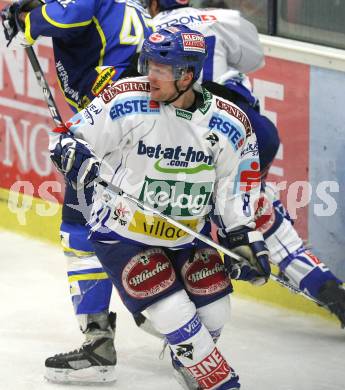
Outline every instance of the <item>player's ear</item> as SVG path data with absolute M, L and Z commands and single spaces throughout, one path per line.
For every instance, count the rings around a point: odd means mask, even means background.
M 187 70 L 189 71 L 184 72 L 183 77 L 182 75 L 181 79 L 183 82 L 183 83 L 187 85 L 192 82 L 194 75 L 193 71 L 191 70 Z

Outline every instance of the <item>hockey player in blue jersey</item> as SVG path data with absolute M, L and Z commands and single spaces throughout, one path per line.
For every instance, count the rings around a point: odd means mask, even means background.
M 14 3 L 4 9 L 1 14 L 6 38 L 10 47 L 32 45 L 42 36 L 52 37 L 53 47 L 58 81 L 65 98 L 75 113 L 86 105 L 110 83 L 124 77 L 137 75 L 137 56 L 144 38 L 152 32 L 150 16 L 136 0 L 123 1 L 103 0 L 46 0 L 45 3 L 37 0 Z M 64 198 L 61 229 L 61 241 L 67 259 L 68 279 L 74 308 L 81 330 L 85 334 L 86 342 L 79 350 L 49 358 L 46 362 L 46 378 L 60 382 L 105 382 L 114 380 L 115 374 L 116 354 L 113 343 L 115 328 L 115 315 L 109 312 L 109 306 L 112 284 L 95 255 L 93 245 L 87 240 L 88 230 L 85 225 L 89 215 L 89 206 L 92 200 L 93 186 L 77 192 L 67 184 Z M 93 113 L 90 105 L 90 118 Z
M 263 62 L 258 60 L 260 51 L 254 47 L 259 45 L 255 30 L 238 16 L 229 10 L 219 9 L 197 9 L 189 6 L 189 0 L 143 0 L 153 18 L 154 25 L 158 29 L 176 23 L 186 23 L 204 34 L 207 42 L 212 44 L 201 77 L 204 86 L 213 93 L 226 98 L 238 105 L 248 116 L 257 135 L 261 167 L 263 177 L 267 176 L 269 168 L 278 150 L 280 142 L 277 128 L 269 119 L 260 113 L 259 103 L 250 90 L 246 77 L 238 72 L 249 72 L 255 70 Z M 286 209 L 277 197 L 277 191 L 270 183 L 266 188 L 258 212 L 257 228 L 263 233 L 271 254 L 270 258 L 273 263 L 279 266 L 280 271 L 291 283 L 320 301 L 340 320 L 341 326 L 345 328 L 345 291 L 342 286 L 342 282 L 309 250 L 304 247 L 303 242 L 296 231 Z M 252 57 L 257 59 L 249 62 L 242 58 L 240 54 L 245 47 L 251 47 Z M 233 25 L 242 25 L 242 32 L 236 35 L 229 33 Z M 248 67 L 256 62 L 257 66 Z

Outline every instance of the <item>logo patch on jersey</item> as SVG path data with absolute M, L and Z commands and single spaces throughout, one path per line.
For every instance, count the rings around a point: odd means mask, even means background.
M 175 282 L 176 276 L 171 264 L 164 251 L 159 248 L 153 248 L 137 255 L 131 259 L 122 272 L 122 283 L 127 293 L 131 296 L 138 299 L 143 299 L 154 296 L 168 289 Z
M 259 186 L 261 182 L 260 177 L 261 179 L 260 166 L 258 160 L 249 159 L 241 162 L 238 169 L 238 173 L 235 179 L 234 193 L 242 192 L 245 193 L 250 191 L 255 188 Z
M 61 61 L 59 60 L 55 65 L 57 73 L 58 78 L 61 84 L 61 87 L 65 96 L 72 100 L 74 102 L 79 102 L 79 92 L 70 87 L 69 82 L 69 75 Z
M 214 133 L 210 133 L 206 139 L 207 140 L 209 141 L 212 147 L 216 145 L 219 141 L 219 140 L 218 136 Z
M 154 33 L 149 36 L 149 41 L 150 41 L 154 43 L 159 43 L 164 41 L 165 37 L 162 35 L 158 33 Z
M 157 107 L 157 102 L 153 101 L 147 97 L 138 96 L 138 97 L 127 98 L 122 100 L 117 101 L 111 108 L 110 112 L 110 116 L 112 120 L 116 120 L 122 117 L 131 115 L 140 114 L 159 114 L 160 110 L 159 105 Z
M 258 145 L 257 141 L 254 143 L 248 143 L 245 148 L 241 151 L 241 157 L 246 156 L 244 155 L 249 155 L 252 157 L 257 157 L 259 156 L 259 152 Z
M 150 92 L 150 86 L 148 82 L 124 82 L 120 83 L 118 82 L 110 85 L 105 88 L 105 89 L 100 95 L 104 103 L 108 103 L 114 99 L 117 95 L 127 92 Z
M 209 127 L 211 130 L 215 130 L 225 135 L 227 138 L 234 151 L 237 151 L 239 147 L 243 145 L 245 138 L 242 132 L 235 124 L 230 122 L 228 117 L 224 116 L 220 114 L 214 114 L 211 118 L 209 123 Z
M 216 104 L 218 108 L 225 111 L 229 114 L 237 119 L 242 123 L 245 128 L 246 132 L 246 137 L 248 137 L 252 134 L 252 130 L 250 122 L 248 118 L 243 111 L 242 111 L 234 105 L 231 104 L 218 99 L 216 99 Z
M 86 107 L 83 112 L 84 117 L 88 122 L 90 125 L 94 125 L 94 118 L 103 111 L 102 107 L 98 106 L 94 103 L 92 103 Z
M 217 19 L 215 15 L 207 14 L 203 14 L 205 15 L 201 15 L 201 20 L 207 22 L 212 21 L 216 21 Z
M 209 203 L 210 198 L 213 188 L 213 182 L 208 182 L 190 183 L 182 181 L 162 180 L 158 180 L 145 177 L 145 181 L 140 194 L 139 200 L 167 215 L 176 216 L 183 216 L 185 217 L 201 215 L 205 208 Z
M 181 34 L 182 38 L 183 49 L 186 51 L 195 51 L 203 53 L 205 53 L 205 41 L 204 37 L 200 34 L 194 33 L 183 33 Z
M 177 240 L 187 235 L 187 233 L 173 225 L 167 222 L 163 219 L 159 217 L 146 215 L 138 211 L 136 211 L 128 227 L 129 231 L 164 240 L 173 241 Z M 179 220 L 180 223 L 195 231 L 200 219 L 193 219 L 191 220 Z
M 180 24 L 187 25 L 191 23 L 209 23 L 209 22 L 217 20 L 216 16 L 207 14 L 203 14 L 201 15 L 184 15 L 178 18 L 173 18 L 168 21 L 158 25 L 156 25 L 156 29 L 158 30 L 162 28 L 165 28 Z
M 209 295 L 217 293 L 226 289 L 229 285 L 229 280 L 226 275 L 224 269 L 224 265 L 219 254 L 214 249 L 206 248 L 197 251 L 192 262 L 188 261 L 184 264 L 181 271 L 186 288 L 189 292 L 195 295 Z
M 141 139 L 138 144 L 137 154 L 150 158 L 159 160 L 154 165 L 155 169 L 160 172 L 174 174 L 179 173 L 194 174 L 206 170 L 214 170 L 213 160 L 213 156 L 207 154 L 201 150 L 196 150 L 190 145 L 187 150 L 184 150 L 180 144 L 174 148 L 163 148 L 161 144 L 152 146 L 150 145 L 146 145 Z
M 204 88 L 202 88 L 203 99 L 204 101 L 204 105 L 198 108 L 200 112 L 201 112 L 205 115 L 208 111 L 211 106 L 213 96 L 211 92 Z
M 109 67 L 105 69 L 97 76 L 97 77 L 92 87 L 91 92 L 92 92 L 94 96 L 98 96 L 111 81 L 113 76 L 117 73 L 114 67 Z
M 177 3 L 181 5 L 187 5 L 189 2 L 189 0 L 175 0 L 176 2 Z
M 192 113 L 188 111 L 186 111 L 182 109 L 176 109 L 175 112 L 176 112 L 176 116 L 190 121 L 192 118 Z

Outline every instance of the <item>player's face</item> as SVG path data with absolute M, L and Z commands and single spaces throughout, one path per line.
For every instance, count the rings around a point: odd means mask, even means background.
M 158 101 L 167 101 L 174 97 L 177 93 L 174 82 L 174 77 L 172 67 L 171 65 L 166 65 L 155 63 L 149 60 L 148 69 L 148 78 L 150 83 L 151 95 L 151 99 Z

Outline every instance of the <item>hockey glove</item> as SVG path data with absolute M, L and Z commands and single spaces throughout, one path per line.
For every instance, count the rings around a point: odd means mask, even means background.
M 224 266 L 230 278 L 235 279 L 248 281 L 257 286 L 265 284 L 268 280 L 271 272 L 269 260 L 269 253 L 262 235 L 260 232 L 251 229 L 247 227 L 241 227 L 226 233 L 223 229 L 218 229 L 218 238 L 220 243 L 227 248 L 234 251 L 237 254 L 243 258 L 243 260 L 239 261 L 225 255 L 224 258 Z
M 14 2 L 1 10 L 0 14 L 4 31 L 6 41 L 8 47 L 16 36 L 15 46 L 27 47 L 31 44 L 26 40 L 24 32 L 25 28 L 24 22 L 20 16 L 21 13 L 26 13 L 39 6 L 42 5 L 42 2 L 38 0 L 33 0 L 29 1 L 22 1 Z M 10 46 L 13 47 L 14 45 Z
M 68 183 L 76 190 L 80 189 L 86 186 L 98 177 L 99 173 L 100 164 L 93 151 L 90 145 L 82 140 L 76 139 L 70 134 L 61 134 L 59 140 L 55 147 L 51 152 L 50 157 L 52 161 L 59 171 L 63 173 Z
M 18 29 L 16 21 L 18 12 L 20 8 L 20 4 L 16 2 L 7 6 L 1 10 L 1 16 L 3 28 L 4 30 L 5 38 L 7 41 L 7 45 L 8 47 L 12 40 L 17 34 L 18 32 Z

